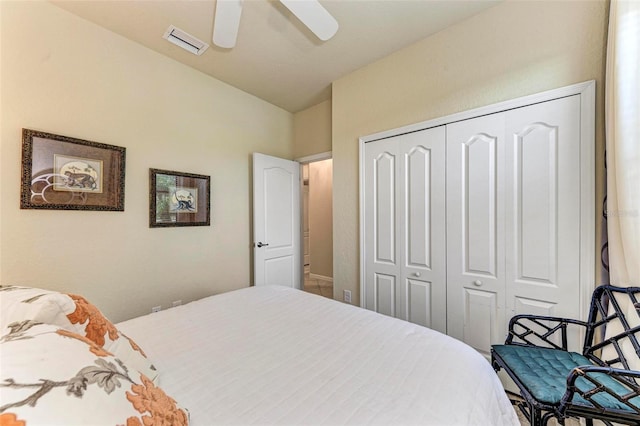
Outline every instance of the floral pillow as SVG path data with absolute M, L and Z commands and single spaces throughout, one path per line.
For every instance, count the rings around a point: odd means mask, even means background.
M 75 310 L 67 315 L 69 322 L 75 326 L 75 332 L 84 335 L 89 339 L 111 352 L 118 358 L 127 363 L 152 380 L 157 379 L 158 373 L 154 365 L 147 359 L 146 355 L 140 347 L 131 339 L 118 330 L 99 310 L 99 309 L 81 296 L 69 294 L 67 296 L 73 300 L 74 304 Z
M 19 330 L 11 331 L 0 338 L 0 355 L 2 359 L 2 368 L 0 372 L 0 424 L 17 425 L 125 425 L 129 426 L 154 425 L 188 425 L 188 413 L 179 407 L 174 399 L 168 396 L 150 380 L 87 338 L 54 326 L 25 322 Z
M 20 323 L 25 320 L 30 320 L 40 323 L 57 324 L 66 328 L 70 323 L 66 316 L 68 312 L 72 312 L 75 308 L 72 300 L 60 293 L 53 291 L 33 288 L 14 286 L 0 286 L 0 334 L 4 335 L 12 324 L 16 323 Z
M 152 380 L 157 378 L 158 372 L 139 346 L 132 340 L 119 331 L 96 307 L 81 296 L 34 288 L 13 286 L 0 286 L 0 332 L 4 334 L 19 328 L 26 321 L 54 325 L 64 329 L 84 336 L 95 343 Z

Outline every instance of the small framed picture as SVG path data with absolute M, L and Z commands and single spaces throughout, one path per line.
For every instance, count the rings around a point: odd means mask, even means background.
M 27 129 L 23 129 L 22 175 L 21 188 L 21 209 L 95 210 L 100 211 L 124 211 L 125 167 L 126 148 Z
M 149 222 L 149 227 L 210 226 L 210 176 L 156 169 L 150 169 Z

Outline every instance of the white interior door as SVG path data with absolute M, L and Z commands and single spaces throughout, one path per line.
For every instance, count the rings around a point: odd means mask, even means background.
M 400 310 L 401 318 L 446 333 L 446 254 L 445 209 L 445 130 L 444 126 L 437 127 L 403 135 L 399 145 L 401 158 L 400 171 L 402 189 L 399 193 L 399 203 L 401 207 L 400 228 L 401 232 L 400 239 L 402 250 L 402 289 L 404 302 Z
M 507 230 L 506 246 L 507 304 L 509 316 L 522 313 L 579 318 L 580 256 L 580 96 L 576 95 L 512 110 L 506 113 L 506 133 L 508 140 L 505 146 L 506 172 L 508 185 L 506 189 L 506 222 Z
M 461 340 L 488 357 L 491 344 L 504 341 L 505 280 L 504 265 L 504 186 L 503 171 L 505 116 L 500 113 L 454 123 L 447 126 L 447 239 L 448 321 L 448 334 Z
M 365 207 L 364 242 L 364 251 L 365 271 L 363 287 L 364 308 L 393 317 L 397 316 L 397 299 L 400 292 L 401 270 L 401 261 L 399 257 L 400 238 L 397 225 L 398 195 L 399 165 L 398 156 L 398 137 L 371 142 L 365 145 L 364 164 L 365 181 L 364 196 Z
M 281 285 L 301 289 L 300 236 L 300 194 L 299 163 L 254 152 L 253 157 L 253 190 L 254 204 L 253 208 L 254 238 L 254 277 L 255 285 Z
M 365 144 L 365 268 L 364 299 L 366 308 L 388 315 L 407 320 L 442 332 L 446 332 L 446 291 L 445 214 L 444 180 L 445 168 L 444 127 L 441 126 Z

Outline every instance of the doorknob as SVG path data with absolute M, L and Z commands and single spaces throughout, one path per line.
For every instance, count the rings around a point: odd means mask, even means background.
M 421 275 L 421 273 L 419 272 L 415 272 L 414 275 L 416 277 L 420 277 Z
M 478 280 L 476 280 L 472 283 L 477 286 L 482 286 L 483 282 L 482 284 L 482 281 Z
M 258 248 L 265 247 L 263 246 L 267 246 L 270 244 L 266 243 L 258 242 L 257 245 Z

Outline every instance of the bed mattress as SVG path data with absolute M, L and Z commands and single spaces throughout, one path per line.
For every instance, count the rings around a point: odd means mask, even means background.
M 519 425 L 515 412 L 506 397 L 500 382 L 486 359 L 465 344 L 433 330 L 287 287 L 268 286 L 247 288 L 210 297 L 178 307 L 119 323 L 117 327 L 139 344 L 159 370 L 159 385 L 189 411 L 192 425 L 309 425 L 372 424 L 395 425 Z

